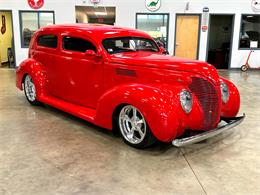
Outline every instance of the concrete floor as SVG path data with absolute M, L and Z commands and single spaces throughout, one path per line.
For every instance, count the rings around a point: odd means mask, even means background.
M 238 86 L 242 96 L 241 113 L 246 112 L 247 119 L 230 134 L 223 134 L 213 139 L 181 149 L 175 148 L 169 145 L 160 144 L 148 150 L 136 150 L 124 144 L 120 138 L 113 135 L 102 129 L 50 107 L 33 107 L 28 104 L 23 94 L 15 88 L 15 70 L 0 69 L 0 195 L 19 194 L 29 195 L 62 194 L 121 194 L 207 194 L 212 195 L 217 194 L 226 195 L 243 194 L 247 195 L 260 194 L 260 84 L 260 72 L 250 72 L 243 74 L 239 72 L 221 72 L 221 74 L 230 79 Z

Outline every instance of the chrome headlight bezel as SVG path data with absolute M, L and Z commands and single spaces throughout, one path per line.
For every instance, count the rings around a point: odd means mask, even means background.
M 193 103 L 191 91 L 190 93 L 188 90 L 184 89 L 180 92 L 180 103 L 182 107 L 182 108 L 187 114 L 191 112 Z
M 223 103 L 227 103 L 229 99 L 230 93 L 228 85 L 223 81 L 222 80 L 220 86 L 222 99 Z

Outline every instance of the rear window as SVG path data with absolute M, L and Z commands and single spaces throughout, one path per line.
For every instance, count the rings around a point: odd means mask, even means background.
M 57 48 L 57 41 L 58 43 L 57 39 L 58 40 L 57 36 L 53 35 L 43 35 L 39 37 L 37 42 L 38 46 L 41 46 L 51 48 Z

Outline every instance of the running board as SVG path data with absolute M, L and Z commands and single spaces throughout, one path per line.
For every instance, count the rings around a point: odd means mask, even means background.
M 179 139 L 176 139 L 172 141 L 172 144 L 177 147 L 181 147 L 196 143 L 204 140 L 215 136 L 219 134 L 227 131 L 238 125 L 244 120 L 245 116 L 245 114 L 243 114 L 243 116 L 231 118 L 222 118 L 222 120 L 228 123 L 215 129 L 210 130 L 196 135 Z
M 50 96 L 41 96 L 39 99 L 39 101 L 54 107 L 68 113 L 85 120 L 89 122 L 95 123 L 94 122 L 96 114 L 96 110 L 73 104 L 57 98 Z

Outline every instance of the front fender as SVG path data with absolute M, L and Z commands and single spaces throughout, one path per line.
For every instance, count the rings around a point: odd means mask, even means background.
M 239 110 L 240 106 L 240 95 L 238 90 L 236 86 L 230 81 L 222 77 L 221 76 L 220 81 L 224 81 L 228 86 L 230 95 L 229 94 L 229 99 L 227 103 L 225 103 L 222 101 L 221 113 L 221 117 L 227 117 L 227 118 L 231 117 L 235 117 L 237 114 Z
M 114 88 L 108 91 L 100 98 L 98 102 L 96 116 L 95 120 L 97 124 L 105 128 L 112 129 L 112 116 L 114 111 L 119 105 L 126 104 L 130 104 L 134 106 L 140 110 L 144 116 L 150 128 L 154 135 L 158 140 L 166 142 L 170 141 L 179 135 L 183 133 L 186 123 L 182 120 L 189 116 L 184 116 L 185 114 L 180 105 L 179 100 L 179 92 L 185 87 L 181 86 L 173 86 L 159 85 L 161 86 L 151 85 L 129 84 L 127 85 L 121 85 Z M 197 112 L 195 108 L 193 112 Z
M 45 86 L 47 81 L 46 76 L 46 72 L 43 67 L 43 66 L 33 59 L 26 59 L 28 60 L 24 60 L 17 69 L 16 72 L 16 86 L 21 90 L 23 90 L 22 85 L 23 79 L 26 74 L 29 74 L 32 78 L 34 82 L 36 88 L 36 92 L 37 98 L 38 98 L 45 93 Z

